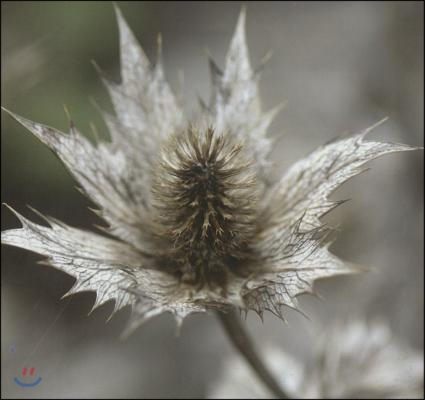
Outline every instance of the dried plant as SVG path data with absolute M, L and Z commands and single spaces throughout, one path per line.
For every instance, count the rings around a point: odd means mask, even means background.
M 342 202 L 329 199 L 329 195 L 345 181 L 363 171 L 365 163 L 384 154 L 414 149 L 406 145 L 363 140 L 373 127 L 353 136 L 327 144 L 295 164 L 277 181 L 270 181 L 270 164 L 268 156 L 273 142 L 266 133 L 279 107 L 268 112 L 262 112 L 258 90 L 259 70 L 251 69 L 245 35 L 245 11 L 241 12 L 222 72 L 210 59 L 213 92 L 209 106 L 204 105 L 197 121 L 188 121 L 165 79 L 160 56 L 155 66 L 151 65 L 117 8 L 120 37 L 122 83 L 118 85 L 101 75 L 111 97 L 116 116 L 101 111 L 111 134 L 111 141 L 91 144 L 71 122 L 69 135 L 47 126 L 30 121 L 8 111 L 12 116 L 52 150 L 62 161 L 88 197 L 98 205 L 100 215 L 108 225 L 105 229 L 114 239 L 71 227 L 50 217 L 44 217 L 48 226 L 36 224 L 14 211 L 23 227 L 2 232 L 2 242 L 39 253 L 47 257 L 45 262 L 77 278 L 67 295 L 82 291 L 96 291 L 95 308 L 110 300 L 116 301 L 113 313 L 129 304 L 133 309 L 125 335 L 130 333 L 148 319 L 164 312 L 170 312 L 180 324 L 190 313 L 210 311 L 253 310 L 261 316 L 266 309 L 283 318 L 282 305 L 299 310 L 297 298 L 302 293 L 313 293 L 313 282 L 318 279 L 355 272 L 354 266 L 339 259 L 328 250 L 330 228 L 319 219 Z M 233 335 L 239 328 L 230 323 L 227 330 Z M 233 313 L 222 314 L 223 321 L 233 318 Z
M 320 329 L 321 334 L 313 339 L 314 354 L 305 368 L 300 361 L 276 347 L 264 348 L 264 357 L 280 384 L 291 397 L 298 398 L 423 398 L 424 383 L 423 376 L 424 372 L 423 355 L 397 340 L 386 323 L 376 320 L 369 323 L 359 319 L 353 319 Z M 232 356 L 227 359 L 218 380 L 211 384 L 209 398 L 270 398 L 271 394 L 251 372 L 240 359 Z

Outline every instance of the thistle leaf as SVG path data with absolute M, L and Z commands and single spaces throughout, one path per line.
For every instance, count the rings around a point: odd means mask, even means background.
M 116 138 L 117 144 L 128 140 L 138 148 L 143 147 L 143 154 L 158 150 L 159 143 L 169 135 L 182 129 L 185 123 L 185 119 L 182 111 L 177 103 L 176 99 L 164 77 L 162 63 L 159 59 L 154 69 L 150 64 L 145 54 L 128 26 L 119 9 L 115 8 L 119 28 L 120 42 L 122 83 L 118 85 L 102 78 L 108 90 L 117 115 L 117 119 L 124 129 L 120 131 L 124 136 Z M 112 129 L 112 137 L 117 136 Z
M 107 229 L 110 233 L 142 250 L 146 251 L 146 232 L 144 227 L 148 218 L 146 214 L 146 188 L 142 185 L 147 182 L 143 180 L 140 171 L 129 167 L 128 160 L 124 151 L 109 143 L 102 143 L 94 146 L 72 126 L 69 134 L 65 134 L 51 127 L 28 120 L 9 111 L 5 110 L 15 119 L 51 149 L 61 160 L 75 179 L 81 185 L 88 197 L 101 207 L 100 214 L 111 226 Z
M 259 76 L 251 67 L 246 39 L 245 24 L 245 9 L 243 8 L 240 14 L 234 34 L 226 57 L 224 71 L 221 72 L 214 61 L 210 58 L 210 67 L 213 89 L 210 107 L 210 117 L 218 132 L 228 131 L 238 139 L 244 141 L 249 154 L 256 162 L 259 173 L 262 179 L 267 180 L 266 168 L 270 165 L 266 157 L 271 149 L 271 139 L 266 137 L 268 129 L 274 118 L 280 110 L 280 106 L 266 113 L 262 113 L 258 85 Z
M 127 305 L 132 306 L 132 314 L 125 335 L 130 333 L 144 322 L 156 315 L 166 312 L 172 313 L 179 324 L 188 315 L 193 312 L 206 311 L 205 307 L 189 300 L 185 291 L 181 292 L 177 290 L 179 282 L 169 274 L 149 268 L 148 261 L 137 251 L 129 245 L 86 231 L 71 227 L 53 218 L 40 215 L 49 225 L 45 226 L 34 223 L 9 207 L 21 222 L 22 228 L 3 231 L 0 238 L 3 244 L 16 246 L 48 257 L 43 263 L 54 267 L 76 278 L 74 285 L 63 297 L 84 291 L 93 291 L 97 296 L 92 310 L 110 300 L 115 300 L 115 306 L 111 316 L 117 311 Z
M 313 152 L 307 157 L 295 163 L 289 169 L 271 191 L 267 205 L 265 206 L 266 212 L 265 216 L 276 231 L 282 230 L 289 221 L 295 221 L 302 217 L 300 228 L 301 231 L 313 229 L 323 225 L 318 219 L 339 205 L 342 201 L 333 201 L 328 198 L 336 189 L 349 179 L 365 171 L 364 164 L 385 154 L 402 151 L 415 150 L 419 148 L 401 144 L 385 142 L 363 141 L 364 137 L 373 129 L 385 121 L 385 119 L 355 135 L 345 139 L 339 140 L 321 147 Z
M 298 250 L 293 250 L 291 245 L 288 245 L 293 253 L 279 260 L 269 260 L 265 259 L 264 272 L 260 272 L 250 280 L 244 293 L 244 298 L 247 308 L 254 310 L 261 318 L 264 310 L 268 310 L 283 320 L 282 306 L 286 306 L 300 312 L 306 317 L 299 304 L 297 297 L 305 293 L 315 294 L 313 285 L 316 280 L 344 274 L 360 272 L 360 268 L 350 263 L 344 262 L 328 251 L 327 246 L 322 247 L 313 239 L 309 239 L 302 245 L 298 245 Z
M 261 316 L 264 310 L 269 310 L 282 318 L 281 306 L 285 305 L 300 311 L 296 297 L 303 293 L 312 293 L 314 281 L 323 278 L 343 274 L 359 272 L 360 268 L 342 261 L 328 251 L 329 242 L 327 237 L 332 230 L 321 222 L 319 218 L 343 202 L 329 200 L 328 196 L 345 181 L 363 171 L 366 162 L 388 153 L 416 149 L 407 145 L 379 142 L 364 142 L 363 138 L 373 127 L 356 135 L 324 146 L 315 151 L 309 156 L 293 165 L 272 191 L 264 205 L 263 228 L 254 247 L 259 255 L 258 264 L 263 266 L 262 271 L 255 275 L 244 294 L 247 307 L 253 309 Z
M 9 207 L 21 222 L 22 228 L 3 231 L 0 236 L 3 244 L 11 245 L 35 252 L 47 257 L 46 263 L 76 278 L 75 284 L 66 295 L 84 291 L 92 291 L 96 292 L 95 306 L 101 305 L 109 300 L 115 299 L 115 311 L 125 306 L 133 303 L 132 294 L 126 289 L 136 284 L 137 280 L 135 270 L 140 264 L 140 254 L 127 245 L 98 235 L 90 232 L 70 227 L 50 217 L 43 217 L 50 226 L 46 227 L 32 222 Z

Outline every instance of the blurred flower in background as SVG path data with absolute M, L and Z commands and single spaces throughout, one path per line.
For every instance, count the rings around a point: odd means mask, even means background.
M 398 342 L 392 335 L 390 328 L 381 321 L 368 322 L 361 320 L 351 320 L 344 323 L 340 321 L 333 326 L 325 329 L 315 340 L 315 353 L 305 367 L 278 347 L 271 347 L 267 349 L 265 358 L 282 386 L 292 398 L 354 398 L 423 398 L 424 384 L 423 352 L 413 350 L 407 346 Z M 218 380 L 211 383 L 209 398 L 271 398 L 272 396 L 244 362 L 236 355 L 227 359 Z
M 274 56 L 263 73 L 261 90 L 266 109 L 283 100 L 290 101 L 284 112 L 277 119 L 270 131 L 283 136 L 272 155 L 284 168 L 316 147 L 348 129 L 354 132 L 386 116 L 391 120 L 373 134 L 372 138 L 423 146 L 423 2 L 308 3 L 304 2 L 252 2 L 248 4 L 247 29 L 253 65 L 257 65 L 266 51 L 273 49 Z M 166 316 L 154 320 L 123 344 L 118 338 L 127 317 L 125 310 L 105 324 L 112 305 L 106 305 L 86 317 L 92 303 L 91 294 L 84 294 L 62 301 L 57 300 L 72 284 L 73 279 L 51 269 L 33 266 L 38 256 L 4 247 L 2 256 L 2 397 L 150 397 L 203 397 L 212 381 L 219 376 L 222 359 L 231 349 L 214 318 L 192 316 L 179 339 L 174 338 L 172 319 Z M 347 259 L 373 266 L 375 272 L 363 276 L 344 278 L 318 285 L 326 294 L 325 305 L 308 299 L 302 301 L 304 310 L 324 327 L 346 313 L 382 316 L 389 321 L 395 336 L 418 351 L 423 353 L 423 153 L 393 155 L 374 164 L 371 172 L 348 183 L 336 194 L 338 198 L 354 197 L 352 201 L 328 218 L 332 221 L 342 221 L 343 233 L 332 247 L 333 251 Z M 65 130 L 68 124 L 60 102 L 65 103 L 83 132 L 90 132 L 92 122 L 101 137 L 106 137 L 106 128 L 87 97 L 93 97 L 108 109 L 107 96 L 89 61 L 93 58 L 113 79 L 118 80 L 118 37 L 111 4 L 103 2 L 2 2 L 2 104 L 28 117 Z M 120 7 L 150 57 L 155 53 L 157 31 L 163 32 L 165 71 L 174 88 L 178 87 L 180 69 L 185 72 L 186 110 L 194 110 L 199 93 L 207 93 L 209 82 L 205 58 L 200 56 L 206 44 L 220 65 L 242 4 L 238 2 L 121 2 Z M 8 118 L 2 118 L 2 201 L 14 204 L 21 211 L 30 200 L 34 207 L 76 226 L 87 228 L 99 222 L 86 207 L 88 201 L 72 188 L 74 183 L 53 155 Z M 249 315 L 247 322 L 250 332 L 262 343 L 278 343 L 282 350 L 290 348 L 298 362 L 307 361 L 311 350 L 307 338 L 317 336 L 317 325 L 289 312 L 289 326 L 266 316 L 264 325 Z M 43 384 L 24 394 L 12 380 L 24 365 L 33 365 L 43 378 Z M 14 218 L 2 208 L 2 230 L 17 226 Z M 13 343 L 17 350 L 12 357 L 8 350 Z

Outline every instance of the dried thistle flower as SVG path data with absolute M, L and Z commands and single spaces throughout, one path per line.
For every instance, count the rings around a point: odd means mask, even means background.
M 336 322 L 333 326 L 322 329 L 313 344 L 314 353 L 309 364 L 305 368 L 297 359 L 276 347 L 265 347 L 264 357 L 283 388 L 294 398 L 423 398 L 424 382 L 423 377 L 424 371 L 423 354 L 398 341 L 393 335 L 388 325 L 379 319 L 369 323 L 360 319 Z M 239 357 L 231 356 L 227 360 L 218 380 L 212 383 L 208 398 L 270 398 L 270 394 L 246 366 Z
M 303 386 L 305 397 L 340 398 L 423 398 L 424 392 L 424 362 L 423 353 L 416 351 L 406 344 L 399 342 L 387 324 L 383 321 L 378 319 L 368 323 L 364 320 L 357 319 L 338 323 L 319 336 L 316 345 L 314 360 L 305 371 L 305 381 Z
M 333 191 L 348 179 L 361 172 L 365 163 L 384 154 L 414 149 L 406 145 L 363 140 L 371 128 L 351 137 L 323 146 L 295 164 L 276 182 L 270 182 L 268 154 L 272 143 L 266 132 L 279 108 L 262 112 L 258 90 L 259 72 L 250 67 L 245 35 L 245 11 L 241 13 L 227 56 L 223 73 L 210 59 L 213 90 L 210 104 L 203 107 L 198 121 L 187 121 L 179 104 L 164 78 L 161 58 L 153 68 L 117 9 L 120 38 L 122 83 L 118 85 L 102 76 L 111 97 L 116 116 L 102 112 L 111 134 L 111 141 L 92 144 L 71 123 L 69 135 L 7 112 L 57 154 L 90 199 L 98 205 L 100 215 L 108 224 L 107 231 L 114 239 L 68 226 L 50 217 L 44 217 L 49 226 L 36 224 L 14 211 L 23 227 L 2 232 L 2 242 L 39 253 L 47 257 L 47 263 L 75 277 L 76 282 L 67 295 L 86 290 L 97 292 L 94 308 L 110 300 L 116 301 L 113 313 L 127 305 L 132 306 L 133 312 L 126 333 L 130 333 L 147 319 L 164 312 L 173 313 L 179 325 L 190 313 L 238 308 L 244 311 L 253 310 L 261 316 L 266 309 L 282 318 L 282 304 L 298 310 L 297 295 L 313 291 L 313 283 L 316 279 L 354 272 L 355 268 L 328 252 L 330 228 L 320 221 L 321 217 L 341 203 L 328 198 Z

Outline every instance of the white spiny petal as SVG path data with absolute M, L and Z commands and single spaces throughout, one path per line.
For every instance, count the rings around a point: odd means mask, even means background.
M 210 57 L 210 67 L 213 89 L 211 103 L 209 109 L 209 117 L 219 131 L 228 131 L 238 139 L 243 140 L 250 155 L 256 162 L 258 171 L 262 179 L 267 180 L 267 168 L 269 164 L 266 157 L 271 149 L 271 141 L 266 135 L 269 126 L 280 108 L 265 114 L 261 110 L 261 104 L 259 96 L 258 83 L 259 75 L 253 71 L 249 59 L 248 47 L 246 43 L 245 20 L 245 10 L 242 8 L 237 24 L 226 58 L 224 72 L 221 71 Z
M 337 206 L 341 202 L 328 200 L 328 196 L 345 181 L 363 171 L 365 163 L 387 153 L 416 149 L 414 147 L 398 144 L 379 142 L 364 142 L 363 137 L 372 130 L 370 128 L 347 139 L 340 140 L 322 147 L 315 151 L 309 156 L 293 165 L 272 191 L 264 206 L 265 210 L 262 223 L 264 227 L 255 246 L 258 253 L 262 253 L 258 260 L 259 264 L 265 266 L 251 282 L 245 296 L 248 308 L 275 309 L 283 305 L 299 309 L 296 298 L 300 294 L 312 291 L 312 287 L 315 280 L 342 274 L 358 272 L 360 268 L 342 261 L 328 251 L 327 238 L 330 229 L 319 220 L 322 216 Z
M 288 221 L 295 221 L 303 216 L 300 228 L 301 231 L 308 230 L 321 225 L 318 219 L 338 204 L 328 198 L 336 189 L 349 179 L 364 171 L 364 164 L 376 158 L 389 153 L 416 149 L 418 148 L 402 144 L 381 142 L 366 141 L 362 140 L 376 125 L 358 134 L 345 139 L 339 140 L 321 147 L 313 152 L 308 156 L 292 165 L 282 178 L 271 191 L 270 204 L 266 207 L 271 213 L 268 217 L 277 230 L 287 225 Z
M 26 119 L 6 110 L 9 114 L 30 131 L 40 140 L 55 152 L 90 198 L 101 207 L 101 215 L 110 225 L 110 232 L 121 239 L 130 243 L 142 250 L 146 250 L 146 222 L 148 218 L 146 208 L 146 189 L 138 187 L 137 182 L 141 179 L 137 170 L 128 167 L 128 159 L 123 151 L 108 143 L 100 143 L 96 148 L 88 140 L 73 128 L 70 134 L 65 134 L 53 128 Z
M 112 299 L 116 300 L 120 307 L 133 304 L 134 300 L 132 294 L 126 290 L 137 283 L 136 272 L 140 269 L 141 255 L 129 246 L 111 239 L 105 238 L 90 232 L 77 229 L 58 223 L 52 219 L 48 219 L 49 226 L 44 226 L 34 223 L 12 210 L 22 223 L 22 228 L 9 230 L 2 232 L 1 237 L 2 243 L 19 247 L 35 252 L 47 257 L 46 263 L 76 278 L 76 282 L 66 295 L 82 291 L 96 291 L 97 301 L 100 304 Z

